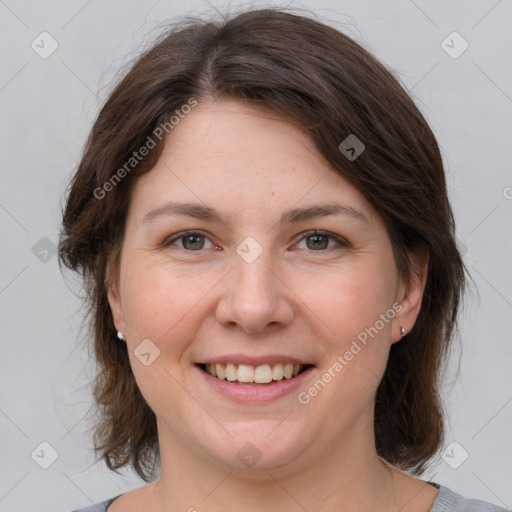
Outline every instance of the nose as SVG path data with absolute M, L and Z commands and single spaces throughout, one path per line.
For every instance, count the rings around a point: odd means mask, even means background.
M 282 278 L 270 265 L 270 260 L 264 256 L 265 252 L 250 264 L 235 254 L 233 267 L 222 281 L 223 291 L 216 310 L 217 320 L 225 326 L 237 324 L 248 333 L 256 333 L 272 327 L 283 327 L 291 323 L 294 317 L 294 310 L 292 300 L 294 295 Z

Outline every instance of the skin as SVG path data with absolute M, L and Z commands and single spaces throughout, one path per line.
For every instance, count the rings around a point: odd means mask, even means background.
M 121 496 L 110 505 L 108 512 L 182 510 L 220 511 L 241 508 L 246 512 L 266 510 L 350 511 L 428 511 L 438 492 L 435 488 L 384 463 L 377 455 L 374 440 L 373 413 L 376 390 L 386 366 L 390 345 L 401 340 L 400 327 L 411 330 L 420 310 L 428 257 L 423 253 L 411 254 L 412 261 L 423 270 L 423 276 L 406 284 L 398 274 L 384 220 L 362 194 L 332 169 L 302 130 L 265 110 L 230 99 L 197 105 L 168 135 L 159 163 L 136 183 L 128 214 L 119 270 L 109 287 L 109 300 L 117 330 L 124 334 L 135 380 L 157 418 L 162 471 L 159 480 Z M 297 401 L 297 391 L 265 404 L 236 403 L 218 394 L 201 376 L 194 364 L 210 357 L 239 353 L 259 356 L 274 353 L 298 357 L 316 366 L 299 391 L 307 390 L 350 346 L 356 337 L 395 304 L 402 308 L 306 406 Z M 277 221 L 285 210 L 330 202 L 343 204 L 364 213 L 367 224 L 350 215 L 339 214 L 280 226 Z M 224 222 L 163 215 L 143 223 L 144 215 L 168 201 L 194 202 L 220 211 Z M 146 338 L 159 348 L 160 356 L 146 367 L 135 357 L 134 350 Z M 264 251 L 249 264 L 235 250 L 250 235 Z M 257 447 L 262 457 L 253 468 L 244 467 L 236 453 L 249 442 Z M 350 245 L 339 245 L 334 238 L 309 239 L 304 233 L 315 228 L 344 238 Z M 165 246 L 171 236 L 187 230 L 198 230 L 206 237 L 193 240 L 181 238 Z

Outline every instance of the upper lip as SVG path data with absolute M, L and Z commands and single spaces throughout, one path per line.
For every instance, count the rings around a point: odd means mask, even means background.
M 208 358 L 201 361 L 197 364 L 226 364 L 231 363 L 236 365 L 241 364 L 256 366 L 267 364 L 290 364 L 311 365 L 313 364 L 292 356 L 277 354 L 271 354 L 259 356 L 250 356 L 242 354 L 232 354 L 228 355 Z

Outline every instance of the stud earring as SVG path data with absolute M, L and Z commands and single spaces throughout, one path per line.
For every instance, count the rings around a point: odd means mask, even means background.
M 406 329 L 402 327 L 401 328 L 401 336 L 403 337 L 406 333 Z
M 120 340 L 125 341 L 124 334 L 123 336 L 122 332 L 118 331 L 117 334 L 117 336 Z

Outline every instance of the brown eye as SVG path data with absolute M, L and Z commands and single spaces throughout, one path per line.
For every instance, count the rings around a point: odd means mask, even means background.
M 304 240 L 306 240 L 306 248 L 312 251 L 319 252 L 338 247 L 348 247 L 349 243 L 345 240 L 339 236 L 330 233 L 318 232 L 314 231 L 312 232 L 306 233 L 300 243 Z M 335 243 L 333 247 L 333 245 L 329 246 L 329 243 L 332 239 Z
M 178 248 L 193 252 L 195 252 L 205 248 L 205 240 L 209 240 L 206 236 L 198 232 L 182 232 L 168 239 L 164 244 L 165 247 L 175 247 L 174 242 L 182 240 L 178 247 Z
M 307 242 L 308 248 L 315 250 L 320 249 L 320 250 L 325 249 L 328 247 L 329 243 L 329 239 L 330 238 L 325 235 L 313 235 L 311 236 L 306 238 Z
M 189 235 L 182 237 L 183 241 L 183 247 L 186 249 L 194 250 L 195 249 L 202 249 L 204 245 L 204 239 L 205 238 L 200 235 Z

